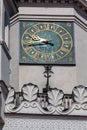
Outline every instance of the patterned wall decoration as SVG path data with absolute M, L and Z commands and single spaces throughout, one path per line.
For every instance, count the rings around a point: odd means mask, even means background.
M 75 120 L 77 119 L 73 120 L 69 119 L 70 120 L 65 119 L 67 120 L 62 119 L 58 119 L 58 117 L 55 118 L 57 119 L 53 119 L 52 117 L 49 117 L 49 119 L 42 119 L 40 118 L 39 120 L 37 116 L 37 119 L 35 119 L 31 118 L 33 119 L 28 118 L 31 116 L 25 117 L 23 115 L 21 119 L 19 116 L 15 118 L 14 116 L 12 117 L 6 117 L 4 129 L 3 127 L 3 130 L 87 130 L 87 121 L 81 120 Z

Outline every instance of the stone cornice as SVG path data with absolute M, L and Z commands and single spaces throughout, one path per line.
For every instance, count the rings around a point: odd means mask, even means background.
M 81 15 L 87 17 L 87 1 L 85 0 L 14 0 L 17 6 L 31 6 L 36 7 L 34 6 L 39 7 L 39 6 L 42 7 L 40 6 L 49 7 L 49 6 L 52 7 L 73 7 L 81 14 L 83 14 Z

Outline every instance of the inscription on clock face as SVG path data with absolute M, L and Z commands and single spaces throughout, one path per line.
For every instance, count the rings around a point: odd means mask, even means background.
M 73 22 L 36 22 L 30 21 L 32 22 L 21 21 L 20 25 L 21 29 L 20 34 L 21 34 L 20 47 L 20 63 L 37 64 L 75 64 L 74 51 L 73 31 Z M 68 60 L 71 59 L 73 60 Z

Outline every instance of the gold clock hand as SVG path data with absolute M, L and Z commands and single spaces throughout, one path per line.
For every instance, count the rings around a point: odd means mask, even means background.
M 39 36 L 39 42 L 43 43 L 47 43 L 49 41 L 47 39 L 41 38 Z
M 36 41 L 41 43 L 44 42 L 44 43 L 48 41 L 47 39 L 41 38 L 37 35 L 28 35 L 33 39 L 36 43 Z
M 38 35 L 29 35 L 32 38 L 33 41 L 30 42 L 26 41 L 26 44 L 28 43 L 28 44 L 31 44 L 33 46 L 32 44 L 38 44 L 38 41 L 39 43 L 49 44 L 50 45 L 53 46 L 53 43 L 50 43 L 47 39 L 45 39 L 38 36 Z M 40 45 L 41 45 L 41 44 Z M 42 44 L 43 45 L 43 44 Z
M 46 45 L 47 44 L 53 46 L 54 46 L 54 44 L 48 41 L 44 41 L 46 40 L 42 41 L 44 40 L 40 41 L 25 41 L 24 44 L 25 45 L 29 44 L 28 45 L 28 46 L 41 45 Z M 42 44 L 42 43 L 43 43 L 44 44 Z
M 38 42 L 51 45 L 52 47 L 53 45 L 53 43 L 51 43 L 46 39 L 42 38 L 37 35 L 32 35 L 35 37 L 32 37 L 38 41 L 36 42 Z
M 39 36 L 35 35 L 30 35 L 31 38 L 35 41 L 39 41 Z

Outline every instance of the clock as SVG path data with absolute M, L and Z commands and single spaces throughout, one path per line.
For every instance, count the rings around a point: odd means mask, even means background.
M 61 22 L 55 21 L 57 22 L 49 21 L 51 22 L 45 21 L 20 21 L 20 63 L 25 64 L 45 64 L 62 65 L 74 65 L 75 63 L 74 45 L 73 30 L 73 22 Z

